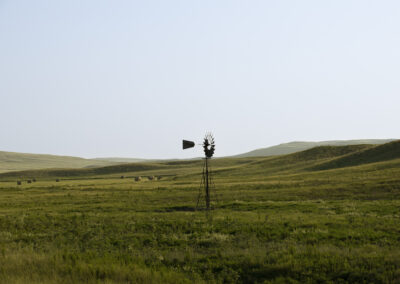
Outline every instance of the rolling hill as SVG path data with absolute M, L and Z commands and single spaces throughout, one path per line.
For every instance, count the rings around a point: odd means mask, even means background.
M 178 165 L 182 163 L 194 161 L 197 165 L 200 161 L 196 159 L 188 160 L 150 160 L 131 158 L 105 158 L 87 159 L 76 157 L 39 154 L 32 154 L 8 152 L 0 151 L 0 173 L 16 171 L 29 171 L 43 169 L 60 169 L 61 173 L 65 169 L 94 168 L 124 164 L 138 163 L 143 164 Z M 272 157 L 279 157 L 278 160 L 274 159 L 269 161 L 279 163 L 281 156 L 296 153 L 300 154 L 283 158 L 285 159 L 298 159 L 303 155 L 308 155 L 307 157 L 313 160 L 320 159 L 335 152 L 344 155 L 356 149 L 366 148 L 381 144 L 387 143 L 393 141 L 393 139 L 384 139 L 374 140 L 370 139 L 368 140 L 354 140 L 334 141 L 312 142 L 292 142 L 266 148 L 256 150 L 246 153 L 230 157 L 214 159 L 217 164 L 227 164 L 224 161 L 235 159 L 237 163 L 242 164 L 248 160 L 238 159 L 239 158 Z M 364 145 L 361 146 L 340 148 L 342 146 L 353 146 L 355 145 Z M 90 172 L 94 173 L 97 171 L 88 171 L 84 172 L 84 176 Z M 315 149 L 310 152 L 301 152 L 310 149 Z M 330 167 L 334 164 L 330 164 L 322 167 Z M 323 146 L 328 148 L 315 148 Z M 339 164 L 343 162 L 331 162 Z M 284 166 L 281 162 L 280 167 Z
M 400 159 L 400 141 L 395 141 L 380 145 L 366 145 L 328 146 L 319 146 L 303 151 L 290 154 L 266 157 L 222 158 L 214 159 L 212 163 L 214 173 L 216 177 L 221 177 L 225 176 L 234 177 L 242 177 L 251 176 L 256 179 L 280 174 L 298 174 L 350 167 L 355 166 L 368 166 L 374 163 L 390 162 L 396 159 Z M 161 175 L 187 177 L 192 177 L 199 174 L 199 170 L 202 166 L 202 160 L 180 160 L 178 161 L 167 161 L 132 163 L 93 167 L 91 168 L 57 169 L 30 170 L 1 173 L 0 178 L 26 178 L 39 177 L 44 178 L 63 177 L 74 178 L 107 176 L 132 175 Z
M 25 170 L 41 169 L 50 168 L 76 168 L 93 167 L 97 167 L 116 164 L 116 162 L 106 161 L 101 160 L 87 159 L 75 157 L 40 154 L 32 154 L 22 153 L 8 152 L 0 151 L 0 172 L 18 171 Z
M 353 152 L 343 156 L 336 158 L 332 160 L 318 165 L 312 168 L 315 170 L 324 170 L 340 168 L 348 167 L 381 162 L 388 161 L 400 158 L 400 140 L 373 147 L 368 147 L 360 151 Z
M 109 162 L 120 163 L 131 163 L 142 162 L 151 161 L 151 160 L 136 158 L 132 158 L 114 157 L 104 157 L 99 158 L 94 158 L 93 160 Z
M 350 145 L 373 144 L 383 144 L 396 140 L 394 139 L 367 139 L 363 140 L 335 140 L 331 141 L 311 142 L 293 142 L 285 143 L 270 147 L 258 149 L 248 152 L 241 154 L 233 156 L 235 157 L 260 157 L 280 155 L 289 154 L 302 151 L 313 148 L 319 146 L 343 146 Z

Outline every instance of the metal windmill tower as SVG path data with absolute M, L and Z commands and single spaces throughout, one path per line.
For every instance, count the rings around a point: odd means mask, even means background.
M 210 192 L 213 184 L 211 167 L 209 161 L 212 157 L 215 151 L 215 139 L 211 133 L 207 133 L 204 138 L 202 145 L 205 156 L 203 159 L 204 160 L 203 167 L 202 177 L 199 194 L 196 207 L 198 208 L 203 190 L 205 194 L 205 199 L 206 209 L 209 210 L 211 206 L 211 199 Z M 183 149 L 191 148 L 195 146 L 194 142 L 186 140 L 183 140 Z

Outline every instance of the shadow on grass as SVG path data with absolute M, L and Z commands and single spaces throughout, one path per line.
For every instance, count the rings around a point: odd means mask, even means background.
M 163 212 L 193 212 L 199 210 L 195 207 L 191 206 L 171 206 L 173 207 L 168 207 L 164 208 Z

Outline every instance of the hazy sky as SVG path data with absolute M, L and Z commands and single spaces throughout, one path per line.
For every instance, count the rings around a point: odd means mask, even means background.
M 201 141 L 206 131 L 212 131 L 216 138 L 216 156 L 228 155 L 295 140 L 317 141 L 321 140 L 371 138 L 400 138 L 400 1 L 338 1 L 226 0 L 92 1 L 40 1 L 0 0 L 0 150 L 22 152 L 59 154 L 89 157 L 117 156 L 152 158 L 182 158 L 202 155 L 200 149 L 181 150 L 181 138 Z

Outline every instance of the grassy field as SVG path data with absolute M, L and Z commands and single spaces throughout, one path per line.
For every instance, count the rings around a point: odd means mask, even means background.
M 0 174 L 0 283 L 71 283 L 76 282 L 99 283 L 309 283 L 319 282 L 344 283 L 400 283 L 400 141 L 379 146 L 363 145 L 339 147 L 320 147 L 294 154 L 266 158 L 216 159 L 212 161 L 215 185 L 213 211 L 196 210 L 202 161 L 190 161 L 134 164 L 92 169 L 26 171 Z M 134 182 L 133 176 L 162 176 L 161 180 Z M 25 180 L 35 178 L 36 182 L 28 184 Z M 21 186 L 16 185 L 17 180 L 23 181 Z

